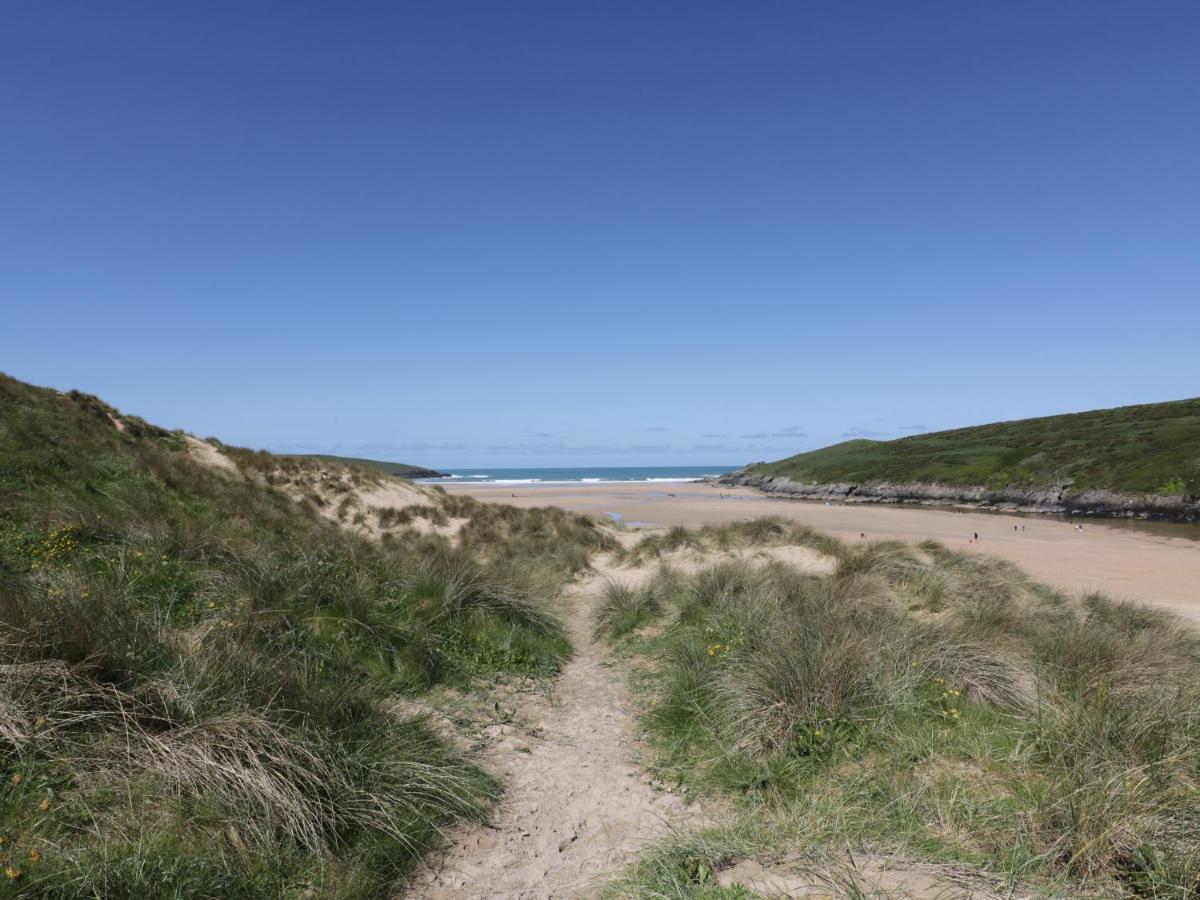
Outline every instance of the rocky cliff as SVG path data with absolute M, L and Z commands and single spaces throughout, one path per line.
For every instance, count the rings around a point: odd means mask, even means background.
M 439 471 L 421 467 L 413 466 L 405 466 L 387 470 L 389 474 L 409 479 L 444 478 L 449 477 L 448 473 L 439 472 Z
M 784 477 L 757 473 L 748 468 L 721 476 L 715 483 L 751 487 L 772 495 L 807 500 L 876 503 L 901 503 L 937 506 L 962 506 L 985 509 L 1103 517 L 1119 517 L 1182 522 L 1200 522 L 1200 498 L 1192 497 L 1123 494 L 1104 490 L 1071 491 L 1069 483 L 1044 488 L 1008 487 L 998 489 L 937 483 L 872 481 L 857 483 L 801 483 Z

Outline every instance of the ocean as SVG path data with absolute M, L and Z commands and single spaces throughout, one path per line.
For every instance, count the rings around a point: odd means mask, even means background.
M 466 484 L 505 484 L 509 485 L 597 483 L 630 483 L 649 482 L 676 483 L 692 481 L 733 471 L 737 466 L 723 465 L 695 466 L 595 467 L 567 467 L 444 469 L 451 477 L 419 479 L 423 483 Z

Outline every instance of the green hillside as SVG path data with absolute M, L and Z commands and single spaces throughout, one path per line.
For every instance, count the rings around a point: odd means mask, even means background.
M 437 685 L 454 686 L 464 698 L 507 677 L 550 676 L 571 650 L 561 626 L 546 610 L 568 571 L 587 565 L 589 551 L 614 544 L 593 522 L 556 510 L 515 510 L 429 493 L 463 520 L 459 542 L 405 525 L 375 541 L 335 524 L 317 506 L 271 486 L 271 456 L 231 450 L 223 469 L 193 460 L 186 437 L 124 415 L 91 396 L 32 387 L 0 374 L 0 873 L 0 896 L 99 897 L 385 897 L 454 820 L 486 815 L 499 788 L 422 715 L 411 713 Z
M 820 483 L 877 481 L 934 482 L 991 487 L 1017 486 L 1040 487 L 1071 481 L 1073 490 L 1104 489 L 1128 493 L 1154 493 L 1174 496 L 1200 493 L 1200 398 L 1165 403 L 1141 405 L 969 427 L 887 441 L 853 440 L 770 463 L 760 463 L 750 468 L 756 474 L 784 476 L 793 480 Z
M 347 465 L 362 466 L 384 472 L 391 475 L 407 478 L 421 478 L 436 477 L 443 474 L 435 470 L 409 464 L 363 458 L 341 456 L 325 454 L 307 454 L 306 457 Z

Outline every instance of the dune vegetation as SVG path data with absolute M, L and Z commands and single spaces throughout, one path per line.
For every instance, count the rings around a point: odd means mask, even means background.
M 832 556 L 837 555 L 842 549 L 839 541 L 812 528 L 778 517 L 761 517 L 727 524 L 690 528 L 679 526 L 648 534 L 633 544 L 619 549 L 614 558 L 616 562 L 629 566 L 640 566 L 681 550 L 703 553 L 726 553 L 738 550 L 776 546 L 805 546 L 818 552 Z
M 926 482 L 994 488 L 1015 487 L 1048 488 L 1069 482 L 1073 491 L 1097 489 L 1132 494 L 1157 494 L 1165 496 L 1200 496 L 1200 398 L 966 427 L 886 441 L 858 439 L 748 468 L 754 474 L 822 484 L 873 482 Z
M 640 852 L 607 889 L 613 897 L 749 897 L 722 875 L 743 861 L 805 874 L 837 895 L 870 895 L 864 859 L 935 869 L 964 889 L 1003 894 L 1194 897 L 1200 886 L 1200 632 L 1166 613 L 1097 596 L 1069 597 L 994 559 L 927 544 L 846 543 L 786 520 L 769 518 L 699 529 L 674 528 L 618 543 L 615 529 L 564 510 L 510 508 L 392 480 L 375 469 L 247 451 L 157 428 L 86 395 L 35 388 L 0 377 L 0 896 L 52 897 L 217 896 L 225 898 L 394 897 L 451 824 L 489 817 L 504 787 L 480 768 L 466 724 L 437 710 L 448 695 L 490 710 L 498 682 L 546 684 L 573 656 L 557 611 L 562 587 L 577 578 L 572 629 L 583 619 L 633 674 L 654 783 L 698 803 L 705 819 Z
M 854 869 L 830 863 L 846 852 L 943 867 L 968 888 L 974 883 L 1045 895 L 1192 897 L 1200 888 L 1200 632 L 1169 614 L 1092 595 L 1075 599 L 1038 583 L 1006 562 L 952 551 L 938 544 L 867 543 L 851 546 L 825 538 L 820 544 L 837 559 L 831 574 L 810 574 L 780 563 L 727 558 L 686 575 L 667 564 L 639 588 L 610 585 L 598 629 L 641 664 L 639 680 L 659 779 L 707 803 L 732 804 L 732 814 L 708 831 L 680 833 L 643 856 L 613 888 L 613 896 L 747 896 L 718 885 L 718 874 L 741 859 L 754 858 L 819 872 L 844 895 L 859 896 Z M 632 559 L 650 558 L 665 542 L 689 547 L 720 544 L 719 529 L 648 537 L 625 554 Z M 732 528 L 725 542 L 779 541 L 790 525 L 767 520 Z
M 303 481 L 306 463 L 223 447 L 224 466 L 204 465 L 188 449 L 193 440 L 125 415 L 87 395 L 36 388 L 0 377 L 0 893 L 54 897 L 388 897 L 449 823 L 486 814 L 501 789 L 423 714 L 412 713 L 430 688 L 440 685 L 467 691 L 496 679 L 552 676 L 572 651 L 552 607 L 563 580 L 587 567 L 589 551 L 612 546 L 612 537 L 590 520 L 558 511 L 506 510 L 428 493 L 431 511 L 460 520 L 456 537 L 398 523 L 378 540 L 366 537 L 278 487 Z M 384 475 L 339 468 L 333 480 L 349 487 Z
M 326 454 L 312 454 L 299 457 L 339 465 L 373 469 L 390 475 L 408 478 L 427 478 L 436 477 L 442 474 L 422 466 L 358 457 L 348 457 Z

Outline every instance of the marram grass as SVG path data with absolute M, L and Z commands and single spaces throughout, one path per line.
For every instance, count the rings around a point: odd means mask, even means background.
M 636 862 L 618 884 L 640 896 L 728 896 L 708 876 L 750 854 L 768 860 L 797 848 L 869 851 L 963 870 L 1001 892 L 1193 898 L 1200 890 L 1200 632 L 1167 613 L 1092 595 L 1075 599 L 1041 585 L 1008 563 L 956 553 L 932 542 L 914 547 L 890 542 L 839 548 L 833 574 L 811 575 L 780 565 L 726 561 L 684 577 L 668 571 L 662 590 L 664 631 L 630 645 L 644 657 L 645 722 L 656 746 L 658 775 L 708 802 L 735 802 L 722 839 L 679 837 Z M 738 844 L 750 830 L 760 837 L 753 850 Z M 770 819 L 769 840 L 757 827 Z
M 126 416 L 90 397 L 34 388 L 0 376 L 0 895 L 63 897 L 387 897 L 455 820 L 486 815 L 500 788 L 425 719 L 395 712 L 434 684 L 468 689 L 504 676 L 551 676 L 571 650 L 549 604 L 566 576 L 587 567 L 590 553 L 612 541 L 594 522 L 556 512 L 505 512 L 457 501 L 434 513 L 465 518 L 462 542 L 406 531 L 376 542 L 348 533 L 273 487 L 315 475 L 315 462 L 226 449 L 238 471 L 217 471 L 191 461 L 183 437 Z M 347 491 L 381 475 L 348 470 L 336 479 Z

